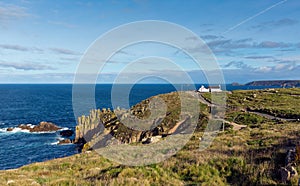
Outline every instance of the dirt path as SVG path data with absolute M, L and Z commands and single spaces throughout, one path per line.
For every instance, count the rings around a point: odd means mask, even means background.
M 291 121 L 299 121 L 299 119 L 294 119 L 278 117 L 265 113 L 263 113 L 255 111 L 251 111 L 247 110 L 246 112 L 256 114 L 260 116 L 264 117 L 268 119 L 274 120 Z M 212 104 L 203 98 L 203 97 L 200 93 L 192 91 L 187 92 L 189 93 L 196 98 L 198 98 L 198 99 L 200 102 L 209 106 L 217 106 L 213 104 Z M 298 94 L 297 96 L 299 96 Z
M 278 117 L 265 113 L 263 113 L 255 111 L 248 111 L 246 112 L 256 114 L 263 117 L 264 117 L 268 119 L 275 120 L 292 121 L 300 121 L 297 119 L 293 119 Z
M 187 91 L 187 93 L 188 93 L 199 100 L 200 102 L 209 106 L 212 106 L 212 104 L 204 99 L 200 93 L 193 91 Z
M 183 120 L 177 123 L 173 128 L 168 131 L 168 134 L 172 134 L 177 130 L 179 126 L 186 122 L 189 118 L 188 117 Z
M 190 94 L 199 100 L 200 102 L 209 106 L 214 106 L 216 105 L 209 103 L 211 102 L 206 101 L 200 93 L 192 91 L 188 91 L 189 95 Z M 239 130 L 243 128 L 247 127 L 247 125 L 242 125 L 232 122 L 228 121 L 224 119 L 219 118 L 219 119 L 217 117 L 217 120 L 219 120 L 223 122 L 229 124 L 233 126 L 233 130 Z
M 227 123 L 233 126 L 233 130 L 235 131 L 240 130 L 243 128 L 246 128 L 247 126 L 248 125 L 243 125 L 232 122 L 222 119 L 223 122 L 226 123 Z

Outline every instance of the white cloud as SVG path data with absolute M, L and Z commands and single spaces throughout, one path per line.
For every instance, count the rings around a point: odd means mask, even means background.
M 50 50 L 58 54 L 73 55 L 81 55 L 81 53 L 76 51 L 71 50 L 62 48 L 50 48 Z
M 22 70 L 27 71 L 32 70 L 36 71 L 37 70 L 54 70 L 56 69 L 52 67 L 47 65 L 34 63 L 20 63 L 12 62 L 0 61 L 0 67 L 7 68 L 12 68 L 18 70 Z
M 42 52 L 43 50 L 43 49 L 36 47 L 28 47 L 19 45 L 9 44 L 0 44 L 0 48 L 3 49 L 8 50 L 23 51 L 33 51 Z
M 30 14 L 26 11 L 28 10 L 24 7 L 8 4 L 0 3 L 0 22 L 4 23 L 8 22 L 12 20 L 24 18 L 30 16 Z

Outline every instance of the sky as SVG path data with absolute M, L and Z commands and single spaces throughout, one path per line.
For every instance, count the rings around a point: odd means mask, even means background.
M 211 51 L 226 83 L 238 82 L 244 83 L 256 80 L 265 80 L 300 79 L 300 39 L 299 35 L 300 25 L 300 0 L 253 0 L 249 1 L 231 0 L 191 0 L 187 1 L 177 0 L 164 1 L 158 0 L 109 0 L 105 1 L 87 0 L 0 0 L 0 83 L 72 83 L 90 48 L 102 36 L 123 25 L 148 20 L 162 21 L 178 25 L 196 34 Z M 144 81 L 156 82 L 155 78 L 158 74 L 179 75 L 181 70 L 188 74 L 197 83 L 207 82 L 202 69 L 197 66 L 191 56 L 178 48 L 160 43 L 144 42 L 125 46 L 111 56 L 100 71 L 97 79 L 97 83 L 112 83 L 121 72 L 129 76 L 139 74 L 149 78 Z M 106 42 L 108 48 L 121 39 L 116 37 Z M 132 61 L 143 65 L 130 66 L 135 70 L 123 71 Z M 124 37 L 133 37 L 143 32 L 142 29 L 128 34 Z M 181 68 L 173 68 L 167 65 L 168 59 Z M 168 30 L 166 32 L 171 35 L 176 35 L 176 31 Z M 187 52 L 198 53 L 202 51 L 192 49 Z M 213 63 L 208 60 L 200 63 Z M 102 54 L 101 47 L 98 55 Z

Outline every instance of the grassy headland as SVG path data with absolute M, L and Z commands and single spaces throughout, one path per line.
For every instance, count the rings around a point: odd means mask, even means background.
M 207 124 L 209 107 L 199 102 L 201 112 L 196 130 L 187 144 L 177 153 L 170 158 L 160 163 L 144 166 L 124 166 L 104 158 L 93 151 L 72 156 L 24 166 L 18 169 L 4 171 L 0 171 L 0 185 L 116 185 L 198 185 L 274 185 L 283 184 L 279 170 L 286 165 L 285 159 L 287 147 L 297 145 L 300 138 L 300 122 L 291 120 L 300 118 L 300 89 L 282 89 L 239 91 L 235 91 L 227 94 L 227 107 L 225 119 L 228 123 L 224 132 L 220 132 L 210 147 L 204 151 L 199 151 L 199 137 L 203 135 L 203 130 Z M 158 96 L 167 103 L 168 114 L 164 121 L 165 125 L 173 127 L 178 121 L 178 113 L 180 109 L 177 93 L 171 93 Z M 148 113 L 137 112 L 147 105 L 147 99 L 131 109 L 141 118 Z M 296 184 L 299 176 L 293 176 L 286 184 Z M 246 125 L 246 127 L 235 129 L 230 123 Z M 269 115 L 284 118 L 282 120 L 268 118 Z M 210 94 L 202 94 L 206 100 L 210 101 Z M 300 172 L 300 166 L 295 166 L 296 170 Z M 297 156 L 294 163 L 298 163 L 299 159 Z M 267 115 L 260 115 L 255 113 L 261 112 Z M 122 135 L 117 130 L 116 135 Z

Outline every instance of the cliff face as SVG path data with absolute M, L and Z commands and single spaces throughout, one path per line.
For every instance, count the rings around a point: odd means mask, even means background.
M 274 86 L 291 87 L 300 87 L 300 80 L 272 80 L 268 81 L 256 81 L 250 82 L 244 85 L 251 86 Z
M 109 109 L 101 109 L 103 110 L 97 109 L 99 110 L 92 110 L 89 116 L 83 116 L 78 119 L 78 125 L 76 126 L 75 139 L 74 143 L 78 143 L 82 145 L 86 144 L 83 149 L 92 148 L 104 146 L 111 140 L 111 136 L 113 136 L 121 142 L 126 143 L 136 142 L 140 140 L 141 135 L 138 131 L 128 128 L 123 124 L 119 122 L 115 113 Z
M 158 136 L 163 137 L 187 128 L 189 115 L 187 113 L 184 117 L 180 116 L 180 100 L 176 92 L 171 93 L 153 97 L 145 100 L 128 110 L 122 109 L 117 109 L 113 111 L 109 109 L 96 110 L 92 110 L 89 116 L 83 116 L 78 118 L 78 124 L 76 127 L 75 138 L 74 142 L 79 144 L 86 143 L 84 149 L 89 148 L 99 148 L 112 143 L 131 143 L 140 142 L 147 143 L 147 141 L 152 141 L 151 137 Z M 165 106 L 166 111 L 163 115 L 159 115 L 159 113 L 152 113 L 156 117 L 151 118 L 151 112 L 154 112 L 163 108 Z M 150 105 L 150 100 L 154 99 L 161 99 L 166 105 L 159 104 L 162 102 L 155 102 L 155 104 Z

